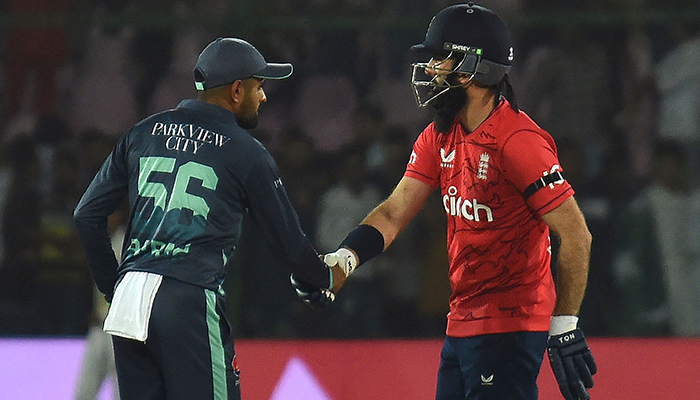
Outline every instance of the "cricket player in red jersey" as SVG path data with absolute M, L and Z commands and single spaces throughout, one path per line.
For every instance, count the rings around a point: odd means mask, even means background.
M 432 20 L 424 42 L 411 48 L 432 57 L 428 63 L 414 64 L 413 83 L 419 105 L 434 108 L 434 121 L 417 138 L 404 175 L 389 198 L 372 211 L 357 228 L 350 232 L 337 251 L 324 257 L 327 264 L 341 266 L 348 276 L 360 264 L 383 252 L 420 210 L 431 193 L 439 188 L 448 222 L 449 277 L 452 289 L 445 342 L 441 354 L 436 399 L 496 399 L 538 399 L 536 382 L 545 350 L 565 400 L 589 399 L 596 366 L 581 330 L 577 326 L 577 315 L 586 287 L 591 238 L 584 218 L 574 198 L 574 191 L 564 177 L 553 138 L 517 107 L 507 73 L 514 57 L 507 27 L 493 11 L 470 3 L 451 6 L 439 12 Z M 561 239 L 556 284 L 551 273 L 550 228 Z

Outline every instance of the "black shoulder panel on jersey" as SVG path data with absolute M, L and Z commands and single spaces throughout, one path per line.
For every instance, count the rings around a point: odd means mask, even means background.
M 528 186 L 523 193 L 524 198 L 526 199 L 545 186 L 565 179 L 561 172 L 558 171 L 544 176 L 540 178 Z

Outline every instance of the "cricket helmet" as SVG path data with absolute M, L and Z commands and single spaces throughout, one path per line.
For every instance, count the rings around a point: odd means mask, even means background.
M 508 28 L 498 15 L 489 9 L 472 3 L 449 6 L 437 13 L 429 24 L 424 41 L 411 47 L 415 52 L 428 54 L 437 59 L 450 58 L 456 59 L 449 73 L 469 74 L 470 78 L 485 86 L 497 85 L 509 71 L 513 61 L 513 49 Z M 425 73 L 428 63 L 414 63 L 412 81 L 419 106 L 425 106 L 436 97 L 453 87 L 459 86 L 454 80 L 450 83 L 438 80 Z M 432 97 L 422 101 L 420 88 L 429 90 Z

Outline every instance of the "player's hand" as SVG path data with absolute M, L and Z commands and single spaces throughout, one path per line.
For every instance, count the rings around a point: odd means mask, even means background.
M 305 283 L 297 279 L 292 272 L 290 276 L 290 281 L 296 292 L 298 297 L 303 300 L 306 304 L 315 309 L 323 309 L 332 303 L 335 299 L 335 295 L 330 289 L 321 289 Z
M 330 267 L 329 265 L 330 272 L 333 277 L 333 285 L 330 290 L 334 293 L 338 293 L 338 292 L 345 283 L 347 277 L 344 271 L 340 267 L 336 266 Z
M 323 261 L 330 267 L 338 267 L 342 270 L 346 277 L 350 276 L 358 266 L 358 259 L 354 252 L 349 249 L 345 248 L 338 248 L 335 252 L 324 255 Z
M 549 336 L 547 348 L 551 367 L 563 396 L 567 400 L 589 400 L 590 396 L 586 390 L 593 387 L 593 376 L 598 370 L 593 355 L 587 345 L 584 335 L 580 328 Z

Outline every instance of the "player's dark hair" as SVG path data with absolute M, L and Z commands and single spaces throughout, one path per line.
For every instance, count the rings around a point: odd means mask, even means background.
M 498 87 L 497 92 L 500 96 L 502 94 L 509 102 L 513 110 L 519 113 L 519 108 L 516 101 L 514 91 L 509 81 L 508 74 L 505 74 L 501 81 L 497 85 Z
M 508 75 L 506 73 L 501 80 L 497 83 L 493 85 L 489 86 L 485 86 L 481 84 L 476 80 L 473 81 L 477 86 L 484 87 L 488 89 L 496 95 L 496 102 L 498 102 L 501 95 L 508 100 L 513 110 L 519 113 L 520 111 L 516 101 L 514 91 L 509 81 Z

